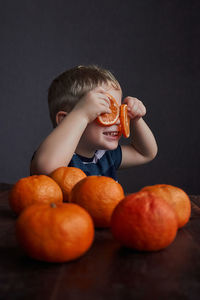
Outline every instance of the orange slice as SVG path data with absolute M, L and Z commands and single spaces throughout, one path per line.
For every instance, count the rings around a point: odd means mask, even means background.
M 112 112 L 110 113 L 104 113 L 97 117 L 97 121 L 100 125 L 105 126 L 110 126 L 116 123 L 119 117 L 119 113 L 120 111 L 119 106 L 117 102 L 113 96 L 109 94 L 105 94 L 109 97 L 110 103 L 110 108 Z
M 120 119 L 121 127 L 121 131 L 125 138 L 128 138 L 130 135 L 130 119 L 128 115 L 127 108 L 128 107 L 127 104 L 122 104 L 120 107 Z

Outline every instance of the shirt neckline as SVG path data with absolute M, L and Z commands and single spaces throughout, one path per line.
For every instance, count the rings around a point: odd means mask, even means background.
M 97 151 L 96 151 L 94 155 L 92 155 L 94 156 L 90 158 L 86 157 L 83 156 L 76 153 L 75 153 L 82 161 L 87 162 L 92 162 L 94 159 L 95 155 Z
M 94 156 L 90 158 L 82 156 L 76 153 L 73 153 L 78 156 L 80 160 L 84 163 L 97 163 L 98 160 L 102 158 L 101 157 L 105 154 L 106 150 L 96 150 Z

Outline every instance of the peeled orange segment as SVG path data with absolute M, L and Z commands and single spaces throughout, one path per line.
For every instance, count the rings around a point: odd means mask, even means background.
M 108 97 L 110 101 L 110 107 L 111 113 L 104 113 L 97 117 L 97 121 L 100 125 L 105 126 L 110 126 L 116 123 L 119 117 L 119 115 L 120 111 L 119 106 L 117 102 L 113 96 L 109 94 L 106 94 Z
M 123 137 L 128 138 L 130 135 L 130 119 L 128 115 L 127 108 L 128 108 L 127 104 L 122 104 L 120 107 L 120 117 L 121 129 L 121 133 L 125 136 Z

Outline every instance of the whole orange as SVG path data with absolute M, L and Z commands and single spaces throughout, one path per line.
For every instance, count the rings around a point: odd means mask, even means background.
M 81 169 L 73 167 L 59 167 L 59 168 L 53 171 L 49 176 L 56 181 L 61 188 L 63 193 L 63 200 L 66 202 L 70 201 L 69 200 L 69 195 L 74 185 L 79 181 L 87 176 Z
M 152 192 L 161 197 L 172 206 L 176 213 L 178 218 L 178 227 L 180 228 L 184 226 L 189 220 L 191 213 L 191 203 L 189 198 L 187 194 L 181 189 L 177 187 L 171 185 L 163 184 L 155 184 L 157 185 L 148 186 L 143 188 L 142 191 L 146 190 L 147 191 Z
M 65 262 L 76 259 L 85 253 L 91 247 L 94 237 L 94 225 L 92 219 L 86 210 L 75 204 L 69 203 L 53 203 L 49 204 L 34 204 L 25 209 L 20 215 L 16 223 L 16 233 L 17 239 L 20 245 L 24 250 L 27 255 L 37 260 L 52 262 Z
M 116 206 L 124 197 L 124 192 L 122 186 L 112 178 L 104 176 L 100 176 L 92 175 L 94 176 L 89 176 L 83 179 L 74 186 L 71 193 L 70 197 L 70 201 L 78 204 L 84 208 L 89 212 L 93 219 L 94 223 L 96 227 L 110 227 L 110 219 L 113 211 Z
M 55 202 L 55 203 L 63 201 L 63 197 L 61 188 L 59 186 L 54 180 L 49 177 L 45 175 L 32 175 L 34 176 L 29 176 L 21 179 L 16 182 L 11 190 L 9 197 L 9 203 L 12 210 L 17 214 L 21 213 L 22 210 L 28 206 L 35 203 L 48 203 Z
M 154 251 L 162 249 L 170 245 L 175 238 L 178 226 L 177 221 L 177 217 L 171 206 L 161 198 L 147 191 L 141 191 L 127 196 L 118 204 L 113 212 L 111 220 L 111 231 L 114 237 L 124 246 L 143 251 Z

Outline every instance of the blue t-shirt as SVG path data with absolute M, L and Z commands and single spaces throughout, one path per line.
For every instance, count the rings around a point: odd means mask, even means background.
M 75 153 L 72 158 L 68 166 L 70 167 L 74 167 L 79 168 L 86 173 L 87 176 L 94 175 L 98 175 L 107 176 L 112 178 L 117 181 L 117 178 L 116 171 L 119 167 L 121 163 L 122 157 L 121 147 L 119 144 L 118 147 L 114 150 L 97 150 L 92 158 L 87 158 L 79 155 Z

